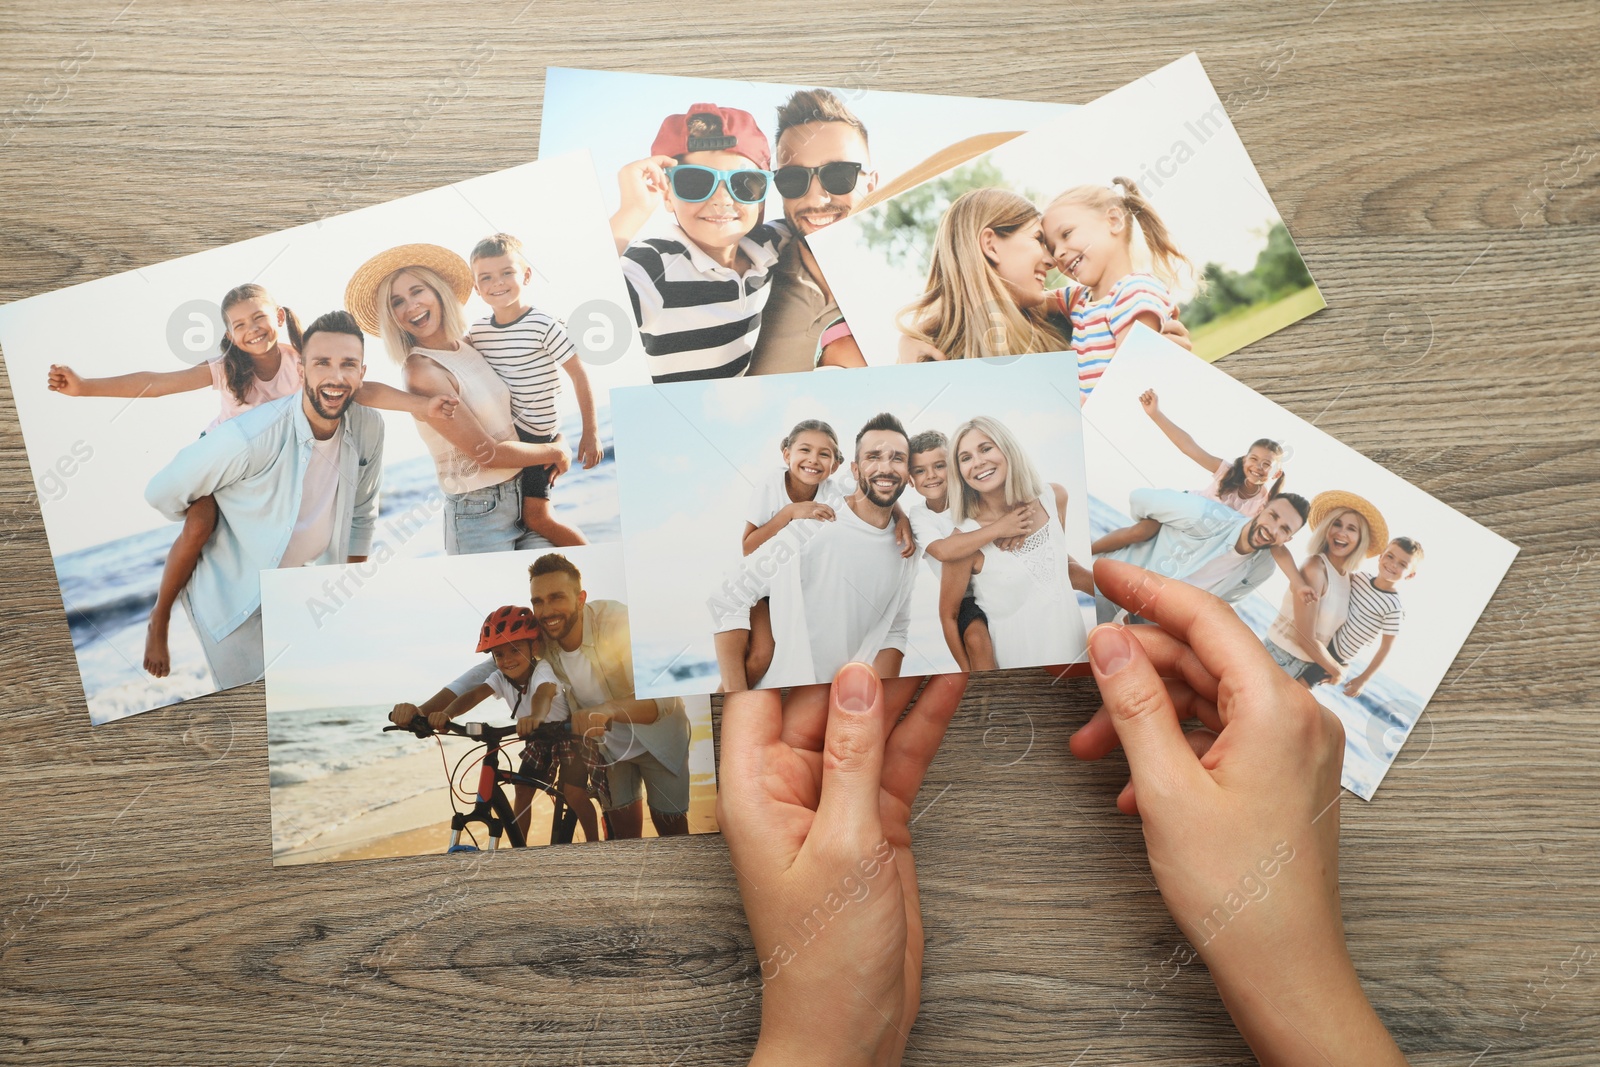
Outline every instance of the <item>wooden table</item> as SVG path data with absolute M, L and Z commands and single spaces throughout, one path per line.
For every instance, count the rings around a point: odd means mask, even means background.
M 875 5 L 506 2 L 317 4 L 91 0 L 0 10 L 0 113 L 15 107 L 0 156 L 0 299 L 15 299 L 305 222 L 354 164 L 389 146 L 393 161 L 349 187 L 356 208 L 533 159 L 545 64 L 1084 102 L 1190 50 L 1198 50 L 1330 303 L 1327 310 L 1226 360 L 1226 370 L 1523 547 L 1516 563 L 1374 802 L 1342 805 L 1344 906 L 1353 955 L 1380 1013 L 1418 1065 L 1600 1063 L 1600 860 L 1595 853 L 1597 537 L 1596 290 L 1600 288 L 1600 10 L 1591 2 L 1392 3 L 999 5 L 916 0 Z M 0 396 L 7 588 L 0 639 L 0 916 L 0 1061 L 45 1064 L 726 1064 L 748 1055 L 756 1030 L 755 961 L 721 838 L 545 850 L 466 865 L 436 857 L 271 870 L 263 694 L 259 685 L 90 730 L 8 385 Z M 1076 765 L 1064 742 L 1094 705 L 1093 686 L 1026 675 L 976 680 L 925 786 L 916 833 L 928 934 L 926 993 L 908 1064 L 1249 1063 L 1204 971 L 1168 964 L 1181 940 L 1151 884 L 1137 823 L 1112 810 L 1123 764 Z M 492 51 L 460 98 L 403 134 L 404 117 L 473 49 Z M 70 345 L 120 344 L 113 322 L 63 323 Z

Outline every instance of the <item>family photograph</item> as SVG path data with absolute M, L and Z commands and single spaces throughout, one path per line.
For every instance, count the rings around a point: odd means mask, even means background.
M 1000 357 L 1033 352 L 1071 352 L 1085 400 L 1136 324 L 1145 324 L 1210 362 L 1323 308 L 1325 303 L 1197 58 L 1191 55 L 1141 80 L 1001 143 L 958 143 L 870 194 L 848 218 L 810 241 L 814 256 L 841 295 L 851 349 L 871 364 Z
M 397 561 L 372 575 L 353 574 L 340 592 L 341 573 L 279 570 L 264 577 L 268 745 L 275 865 L 701 833 L 715 830 L 715 781 L 709 701 L 705 696 L 642 698 L 634 683 L 630 614 L 619 545 Z
M 582 155 L 522 167 L 35 298 L 0 309 L 0 330 L 91 715 L 97 723 L 258 680 L 263 672 L 259 574 L 264 570 L 614 542 L 620 534 L 610 424 L 610 387 L 648 381 L 589 161 Z M 60 321 L 115 320 L 127 342 L 111 347 L 74 346 Z
M 1369 800 L 1515 554 L 1514 546 L 1147 328 L 1140 327 L 1084 408 L 1094 558 L 1118 559 L 1205 590 L 1233 606 L 1278 665 L 1344 720 L 1346 734 L 1344 785 Z M 1098 594 L 1096 621 L 1138 624 L 1146 621 Z M 1077 571 L 1080 592 L 1093 592 L 1092 577 Z
M 644 694 L 782 687 L 825 680 L 852 659 L 870 663 L 885 677 L 1036 666 L 1081 660 L 1092 615 L 1091 597 L 1075 591 L 1071 572 L 1089 558 L 1076 385 L 1069 362 L 1043 355 L 1003 364 L 943 364 L 814 377 L 801 386 L 761 379 L 621 390 L 617 394 L 626 559 L 637 610 L 636 668 Z
M 611 225 L 653 381 L 672 382 L 865 365 L 844 321 L 836 293 L 811 251 L 809 238 L 859 209 L 879 189 L 946 149 L 953 137 L 989 146 L 1071 110 L 1068 105 L 954 98 L 870 91 L 853 84 L 826 88 L 552 68 L 547 75 L 540 153 L 592 150 L 611 206 Z

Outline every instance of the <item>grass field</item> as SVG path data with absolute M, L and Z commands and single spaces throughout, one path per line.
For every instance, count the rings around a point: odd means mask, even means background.
M 1270 303 L 1242 308 L 1195 328 L 1191 333 L 1194 353 L 1209 362 L 1213 362 L 1253 342 L 1293 323 L 1325 307 L 1325 301 L 1314 285 Z

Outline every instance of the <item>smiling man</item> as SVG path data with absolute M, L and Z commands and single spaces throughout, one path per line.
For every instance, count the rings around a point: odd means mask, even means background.
M 147 485 L 146 500 L 173 521 L 180 521 L 193 501 L 214 495 L 219 515 L 216 526 L 181 597 L 218 688 L 228 688 L 257 680 L 263 673 L 260 570 L 364 560 L 370 551 L 377 514 L 382 465 L 383 423 L 377 412 L 352 402 L 364 379 L 363 335 L 354 317 L 342 310 L 321 316 L 303 331 L 301 349 L 303 392 L 261 405 L 219 425 L 177 454 Z
M 858 485 L 832 521 L 797 519 L 741 562 L 737 577 L 729 579 L 709 601 L 724 692 L 748 689 L 745 667 L 752 606 L 769 597 L 775 649 L 771 666 L 761 681 L 766 687 L 826 682 L 846 663 L 855 660 L 872 664 L 882 678 L 898 676 L 907 641 L 911 595 L 919 554 L 904 558 L 895 539 L 893 508 L 909 483 L 909 440 L 899 420 L 886 412 L 869 420 L 857 434 L 852 472 Z
M 806 241 L 806 237 L 848 215 L 878 185 L 879 175 L 872 169 L 866 127 L 835 94 L 824 89 L 796 91 L 778 110 L 774 183 L 784 200 L 785 216 L 798 239 L 785 246 L 771 274 L 771 291 L 750 365 L 750 374 L 812 370 L 819 338 L 826 327 L 840 316 L 838 305 Z
M 1301 496 L 1289 492 L 1277 495 L 1252 519 L 1220 503 L 1192 493 L 1162 489 L 1141 489 L 1130 493 L 1130 513 L 1134 520 L 1155 519 L 1162 525 L 1155 537 L 1101 555 L 1129 562 L 1212 593 L 1229 604 L 1237 601 L 1264 582 L 1276 568 L 1270 549 L 1288 543 L 1304 525 L 1311 505 Z M 1097 620 L 1102 623 L 1113 621 L 1121 609 L 1097 592 Z

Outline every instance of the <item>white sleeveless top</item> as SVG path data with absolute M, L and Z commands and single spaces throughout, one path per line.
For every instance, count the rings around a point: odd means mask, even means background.
M 1004 551 L 991 542 L 982 548 L 983 568 L 971 577 L 972 590 L 978 604 L 986 614 L 997 665 L 1001 668 L 1025 667 L 1072 661 L 1084 651 L 1086 640 L 1084 619 L 1068 577 L 1068 559 L 1065 538 L 1051 491 L 1038 500 L 1048 519 L 1044 525 L 1026 538 L 1014 551 Z M 963 532 L 978 530 L 981 523 L 969 517 L 958 528 Z
M 1348 618 L 1350 599 L 1350 576 L 1338 572 L 1324 552 L 1317 557 L 1323 562 L 1327 586 L 1318 603 L 1313 635 L 1318 647 L 1326 648 L 1333 635 Z M 1313 657 L 1302 641 L 1294 626 L 1295 593 L 1290 589 L 1285 592 L 1278 616 L 1269 629 L 1270 639 L 1281 648 L 1302 660 L 1313 661 Z
M 474 416 L 491 439 L 498 443 L 516 438 L 510 407 L 510 393 L 506 384 L 464 338 L 454 352 L 416 347 L 411 352 L 433 359 L 454 377 L 460 401 Z M 418 432 L 433 458 L 439 483 L 445 493 L 455 495 L 499 484 L 521 473 L 519 468 L 486 468 L 457 448 L 425 422 L 418 422 Z

